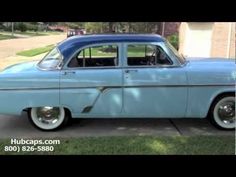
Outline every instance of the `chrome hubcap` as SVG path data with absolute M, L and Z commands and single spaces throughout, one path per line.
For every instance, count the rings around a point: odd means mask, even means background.
M 36 112 L 38 120 L 43 123 L 48 124 L 54 124 L 59 120 L 60 116 L 60 109 L 55 107 L 40 107 L 38 108 L 37 108 Z
M 233 101 L 226 101 L 222 103 L 221 103 L 218 109 L 218 115 L 222 122 L 224 122 L 226 124 L 231 124 L 235 122 L 235 102 Z

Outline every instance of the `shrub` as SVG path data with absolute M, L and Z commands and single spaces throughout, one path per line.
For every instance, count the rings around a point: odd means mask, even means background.
M 38 31 L 38 25 L 36 24 L 27 23 L 26 26 L 27 30 L 32 31 Z
M 176 34 L 175 34 L 168 36 L 167 39 L 176 49 L 177 51 L 179 48 L 179 36 Z
M 12 27 L 10 26 L 5 26 L 3 25 L 2 27 L 3 31 L 11 31 L 12 29 Z
M 15 28 L 16 30 L 20 30 L 21 32 L 25 32 L 27 30 L 27 26 L 22 22 L 21 22 L 17 24 L 16 24 Z

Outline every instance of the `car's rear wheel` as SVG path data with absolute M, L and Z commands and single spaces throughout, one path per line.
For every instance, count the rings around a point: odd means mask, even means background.
M 222 96 L 216 99 L 211 108 L 210 117 L 210 119 L 213 125 L 215 125 L 217 128 L 227 130 L 231 130 L 235 129 L 235 97 L 232 95 L 224 95 L 226 96 Z
M 61 107 L 51 107 L 48 106 L 44 107 L 35 107 L 30 109 L 29 112 L 29 116 L 28 114 L 31 123 L 38 129 L 47 131 L 54 130 L 60 128 L 66 124 L 68 120 L 68 116 L 66 113 L 65 109 Z

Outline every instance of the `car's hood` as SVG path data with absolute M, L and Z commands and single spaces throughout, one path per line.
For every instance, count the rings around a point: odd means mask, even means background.
M 1 70 L 0 74 L 17 73 L 22 72 L 20 73 L 24 72 L 22 73 L 29 72 L 34 72 L 38 71 L 37 67 L 36 65 L 38 61 L 32 61 L 30 62 L 26 62 L 13 65 L 10 66 L 6 68 L 2 71 Z
M 231 67 L 235 67 L 236 61 L 235 63 L 235 59 L 219 58 L 186 58 L 190 66 L 197 67 L 197 66 L 200 67 L 225 67 L 223 66 L 229 67 L 227 66 Z
M 212 84 L 221 84 L 225 85 L 226 84 L 233 85 L 235 82 L 236 75 L 235 66 L 235 60 L 232 59 L 214 58 L 195 59 L 197 58 L 188 60 L 188 62 L 186 66 L 186 71 L 187 69 L 189 83 L 194 85 L 195 84 L 205 85 Z

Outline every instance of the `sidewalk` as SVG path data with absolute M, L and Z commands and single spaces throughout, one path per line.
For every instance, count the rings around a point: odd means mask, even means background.
M 0 43 L 0 71 L 8 66 L 18 63 L 29 61 L 37 60 L 41 60 L 45 55 L 47 53 L 42 54 L 32 57 L 17 56 L 16 53 L 20 51 L 27 50 L 40 47 L 44 47 L 48 45 L 55 44 L 62 41 L 62 40 L 66 39 L 66 34 L 61 34 L 63 35 L 57 35 L 39 36 L 26 38 L 22 38 L 5 40 L 1 40 Z

